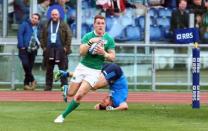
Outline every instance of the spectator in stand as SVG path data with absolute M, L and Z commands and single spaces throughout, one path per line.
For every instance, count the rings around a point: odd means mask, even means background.
M 206 13 L 206 10 L 203 0 L 192 0 L 190 4 L 189 3 L 188 7 L 190 11 L 190 13 L 194 13 L 195 15 L 195 27 L 200 28 L 201 28 L 202 20 L 202 16 L 205 11 Z
M 172 9 L 177 7 L 178 3 L 179 5 L 179 0 L 165 0 L 163 6 L 165 7 L 172 8 Z
M 136 11 L 136 15 L 137 17 L 142 16 L 144 16 L 147 10 L 147 6 L 145 5 L 147 5 L 147 1 L 145 0 L 128 0 L 129 3 L 135 5 Z
M 17 24 L 21 24 L 23 21 L 28 19 L 29 17 L 29 0 L 15 0 L 14 3 L 14 8 L 15 12 L 14 10 L 15 17 Z
M 130 7 L 132 8 L 136 8 L 136 6 L 130 3 L 126 0 L 104 0 L 106 1 L 101 0 L 97 0 L 96 3 L 98 9 L 101 9 L 101 12 L 106 12 L 107 17 L 108 16 L 111 15 L 120 16 L 121 13 L 125 12 L 126 8 Z
M 58 1 L 54 3 L 51 5 L 57 4 L 61 5 L 63 8 L 65 12 L 64 20 L 63 21 L 69 24 L 69 26 L 74 22 L 76 17 L 74 13 L 72 15 L 71 11 L 74 9 L 72 8 L 66 4 L 66 3 L 70 1 L 71 0 L 56 0 Z
M 147 0 L 148 2 L 148 6 L 159 6 L 159 7 L 164 5 L 165 1 L 166 0 Z
M 187 1 L 185 0 L 180 0 L 178 5 L 178 9 L 177 9 L 172 12 L 171 20 L 170 24 L 171 23 L 170 31 L 171 35 L 172 37 L 174 33 L 175 28 L 176 29 L 187 28 L 189 27 L 189 14 L 185 11 L 187 11 Z
M 202 19 L 202 27 L 200 31 L 200 33 L 202 37 L 202 43 L 207 43 L 208 41 L 208 0 L 207 2 L 205 1 L 206 12 L 203 14 Z
M 37 9 L 37 10 L 41 17 L 40 23 L 41 27 L 43 25 L 47 22 L 47 15 L 46 14 L 51 1 L 52 0 L 42 0 L 40 4 L 38 4 Z
M 68 0 L 70 1 L 66 2 L 66 5 L 73 8 L 76 8 L 77 2 L 77 0 Z M 95 6 L 95 1 L 97 0 L 94 0 L 90 3 L 94 3 Z
M 14 13 L 14 5 L 13 7 L 14 3 L 14 0 L 8 0 L 8 18 L 9 24 L 11 24 L 15 21 L 13 21 Z

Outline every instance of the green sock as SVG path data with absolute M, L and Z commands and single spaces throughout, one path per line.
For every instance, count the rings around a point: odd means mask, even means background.
M 72 100 L 68 105 L 66 109 L 63 114 L 62 114 L 64 118 L 75 109 L 79 106 L 80 103 L 77 103 L 73 98 Z

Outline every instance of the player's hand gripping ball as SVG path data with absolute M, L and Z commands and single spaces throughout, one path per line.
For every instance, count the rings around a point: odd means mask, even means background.
M 98 43 L 94 43 L 89 47 L 88 52 L 93 55 L 96 54 L 96 48 L 98 45 Z
M 88 50 L 89 53 L 93 55 L 98 53 L 98 54 L 100 53 L 96 51 L 98 51 L 102 48 L 104 48 L 104 42 L 106 41 L 102 40 L 100 40 L 96 43 L 93 43 Z

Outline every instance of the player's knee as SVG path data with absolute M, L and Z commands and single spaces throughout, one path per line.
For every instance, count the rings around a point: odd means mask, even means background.
M 76 93 L 68 92 L 68 96 L 71 97 L 73 97 L 75 94 Z
M 78 94 L 74 96 L 74 100 L 78 102 L 81 100 L 83 95 L 79 94 Z

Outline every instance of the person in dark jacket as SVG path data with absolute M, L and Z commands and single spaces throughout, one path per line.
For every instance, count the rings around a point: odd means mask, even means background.
M 23 68 L 25 73 L 24 85 L 24 89 L 27 90 L 34 90 L 36 85 L 36 82 L 32 73 L 32 69 L 34 64 L 35 58 L 37 54 L 37 50 L 39 46 L 40 43 L 38 37 L 39 32 L 38 25 L 38 24 L 40 20 L 40 15 L 36 13 L 33 13 L 31 19 L 25 21 L 21 24 L 19 28 L 17 37 L 18 41 L 17 47 L 19 50 L 19 57 L 22 63 Z
M 187 11 L 187 1 L 185 0 L 180 0 L 178 7 L 179 8 L 175 10 L 172 12 L 171 23 L 171 27 L 170 29 L 173 33 L 175 29 L 177 29 L 188 28 L 189 26 L 189 14 L 185 11 Z
M 187 12 L 187 1 L 185 0 L 180 0 L 178 4 L 178 8 L 172 12 L 170 24 L 171 28 L 170 26 L 170 33 L 173 38 L 172 41 L 174 38 L 174 33 L 175 29 L 182 29 L 189 28 L 189 14 Z
M 70 55 L 71 51 L 71 43 L 72 35 L 71 31 L 69 27 L 66 23 L 61 20 L 59 11 L 57 9 L 53 9 L 51 12 L 51 18 L 42 30 L 41 35 L 40 44 L 41 42 L 41 48 L 43 49 L 44 57 L 46 65 L 46 86 L 44 90 L 46 91 L 50 91 L 52 90 L 53 80 L 53 74 L 54 66 L 57 64 L 60 70 L 66 70 L 67 68 L 67 58 L 69 53 Z M 61 80 L 61 86 L 66 85 L 67 85 L 67 80 L 68 79 L 64 78 L 62 79 Z

